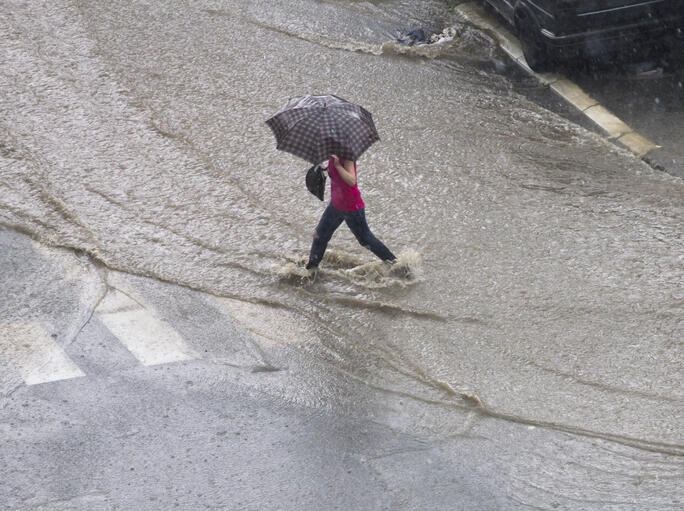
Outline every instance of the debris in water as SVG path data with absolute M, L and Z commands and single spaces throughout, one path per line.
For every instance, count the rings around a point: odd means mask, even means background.
M 431 38 L 425 30 L 421 28 L 411 30 L 405 34 L 397 38 L 397 42 L 408 46 L 412 46 L 417 43 L 429 43 L 431 40 Z

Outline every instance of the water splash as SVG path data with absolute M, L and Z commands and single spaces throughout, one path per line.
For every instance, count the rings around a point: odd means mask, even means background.
M 417 284 L 422 281 L 424 276 L 421 254 L 413 248 L 407 248 L 400 252 L 395 263 L 391 264 L 376 259 L 371 261 L 359 254 L 354 254 L 340 250 L 328 250 L 325 255 L 315 278 L 336 279 L 348 282 L 360 287 L 370 289 L 385 288 L 395 286 L 404 287 Z M 309 281 L 314 281 L 314 274 L 305 268 L 306 256 L 300 255 L 289 257 L 285 264 L 274 264 L 271 270 L 282 279 L 296 281 L 297 279 Z

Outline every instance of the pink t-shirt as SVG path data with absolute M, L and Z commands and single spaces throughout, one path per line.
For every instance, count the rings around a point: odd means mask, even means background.
M 344 181 L 335 167 L 334 160 L 330 158 L 328 164 L 328 171 L 331 181 L 331 203 L 334 208 L 343 211 L 356 211 L 364 208 L 365 206 L 358 188 L 358 177 L 357 182 L 354 186 L 350 186 Z M 354 161 L 354 168 L 355 176 L 357 176 L 357 167 Z M 339 161 L 342 166 L 344 166 L 345 161 L 341 159 Z

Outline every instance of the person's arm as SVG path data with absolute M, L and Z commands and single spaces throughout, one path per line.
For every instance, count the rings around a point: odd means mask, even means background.
M 339 158 L 335 155 L 332 155 L 334 162 L 335 167 L 343 181 L 350 186 L 354 186 L 356 183 L 356 174 L 354 170 L 354 162 L 346 159 L 344 166 L 340 164 Z

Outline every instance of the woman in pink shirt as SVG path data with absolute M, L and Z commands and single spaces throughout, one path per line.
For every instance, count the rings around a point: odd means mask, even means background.
M 306 269 L 316 269 L 324 255 L 328 243 L 335 231 L 344 220 L 361 245 L 369 249 L 382 260 L 392 262 L 397 259 L 392 252 L 379 240 L 375 237 L 368 227 L 365 215 L 365 206 L 358 188 L 356 163 L 349 160 L 342 160 L 333 154 L 328 163 L 328 172 L 331 179 L 331 202 L 324 212 L 319 223 L 314 232 L 314 237 Z

